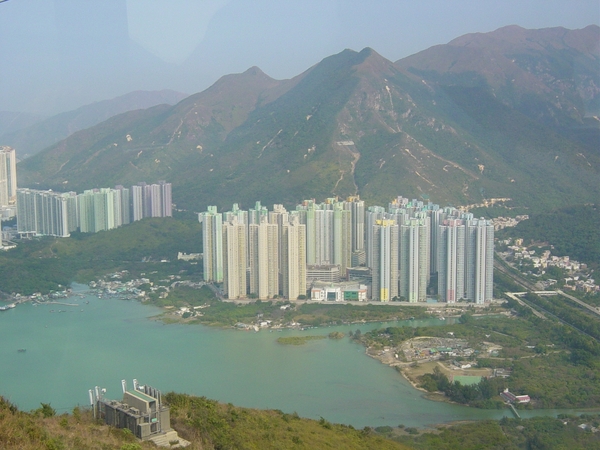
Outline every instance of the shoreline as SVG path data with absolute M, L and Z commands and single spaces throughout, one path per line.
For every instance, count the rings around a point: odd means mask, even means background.
M 403 370 L 398 370 L 406 380 L 410 383 L 412 388 L 424 392 L 420 396 L 427 400 L 436 401 L 444 401 L 443 399 L 437 398 L 430 398 L 427 391 L 418 387 L 418 385 L 414 383 L 411 379 L 407 377 Z M 386 323 L 381 321 L 369 321 L 362 320 L 358 321 L 354 321 L 350 323 L 344 324 L 347 326 L 352 327 L 353 330 L 355 330 L 354 326 L 362 324 L 373 323 L 377 322 L 380 323 Z M 97 305 L 102 305 L 106 308 L 110 306 L 107 302 L 102 302 L 101 299 L 90 297 L 90 300 Z M 442 421 L 441 422 L 433 423 L 422 427 L 426 429 L 438 427 L 439 426 L 448 424 L 448 422 Z M 321 327 L 312 328 L 312 331 L 316 333 L 321 331 L 319 329 L 327 330 L 327 332 L 332 331 L 326 326 L 319 326 Z M 393 364 L 386 364 L 391 367 L 400 366 L 399 369 L 404 365 L 406 365 L 396 359 L 397 364 L 391 365 Z M 457 406 L 465 406 L 452 402 L 447 403 L 453 404 Z M 277 335 L 271 336 L 267 336 L 267 338 L 271 337 L 272 339 L 276 339 Z M 93 292 L 90 291 L 85 294 L 93 296 Z M 146 314 L 145 314 L 144 318 L 153 318 Z M 154 310 L 158 312 L 160 310 L 156 309 Z M 145 302 L 137 302 L 143 304 Z M 26 309 L 22 311 L 26 313 Z M 374 357 L 374 356 L 369 354 L 369 356 Z M 113 300 L 117 300 L 114 297 Z M 231 326 L 226 328 L 232 328 Z M 301 334 L 299 333 L 293 333 L 296 334 Z M 380 360 L 380 362 L 385 362 L 383 361 Z M 225 328 L 224 326 L 220 328 Z M 311 332 L 307 334 L 312 334 Z M 374 359 L 379 359 L 378 357 Z M 353 351 L 356 352 L 356 349 Z M 77 295 L 79 294 L 74 294 Z M 220 325 L 215 325 L 218 326 Z
M 168 306 L 161 306 L 162 312 L 154 316 L 150 316 L 149 319 L 162 321 L 166 324 L 174 324 L 201 325 L 213 327 L 219 327 L 223 329 L 231 329 L 240 330 L 253 329 L 255 325 L 243 323 L 247 327 L 240 327 L 233 325 L 218 323 L 205 323 L 197 321 L 195 317 L 183 318 Z M 441 320 L 436 315 L 430 317 L 415 319 L 399 319 L 399 318 L 387 320 L 361 320 L 336 324 L 313 326 L 303 326 L 298 323 L 291 325 L 282 324 L 268 327 L 262 327 L 256 326 L 260 330 L 270 331 L 283 330 L 294 330 L 305 331 L 313 329 L 325 329 L 334 326 L 344 326 L 379 323 L 382 324 L 413 320 L 429 320 L 436 319 Z M 457 318 L 460 316 L 446 316 L 450 318 Z

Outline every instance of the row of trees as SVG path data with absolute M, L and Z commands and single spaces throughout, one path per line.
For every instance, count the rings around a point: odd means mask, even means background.
M 450 399 L 455 402 L 485 408 L 499 408 L 503 407 L 503 402 L 498 398 L 494 399 L 506 387 L 506 380 L 502 378 L 483 378 L 479 383 L 470 385 L 461 384 L 459 381 L 451 382 L 445 374 L 437 367 L 435 367 L 433 373 L 425 374 L 420 377 L 421 387 L 431 392 L 438 391 L 442 392 Z
M 596 339 L 596 344 L 600 341 L 600 322 L 582 310 L 567 304 L 565 299 L 557 296 L 544 298 L 533 293 L 528 293 L 524 298 L 535 305 L 537 305 L 577 328 L 585 332 Z M 600 345 L 595 345 L 591 341 L 586 346 L 586 350 L 590 351 L 592 347 L 597 353 L 600 357 Z

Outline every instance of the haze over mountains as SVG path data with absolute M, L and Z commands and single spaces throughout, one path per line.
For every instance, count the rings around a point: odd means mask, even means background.
M 274 80 L 255 67 L 241 74 L 224 76 L 206 91 L 190 96 L 174 106 L 163 105 L 124 113 L 81 131 L 19 164 L 19 185 L 60 190 L 77 190 L 165 178 L 173 183 L 175 202 L 181 207 L 200 211 L 208 204 L 229 206 L 234 202 L 294 203 L 302 199 L 359 194 L 367 201 L 385 204 L 397 194 L 459 204 L 478 202 L 485 198 L 511 197 L 515 204 L 536 208 L 600 199 L 600 130 L 597 116 L 600 103 L 600 28 L 593 25 L 577 31 L 558 28 L 527 30 L 512 25 L 489 33 L 469 34 L 393 63 L 368 47 L 359 52 L 347 50 L 329 57 L 290 80 Z
M 80 130 L 88 128 L 124 112 L 140 109 L 144 109 L 161 104 L 175 104 L 188 96 L 185 94 L 169 90 L 159 91 L 136 91 L 108 100 L 97 102 L 41 120 L 37 117 L 29 114 L 18 113 L 0 112 L 0 122 L 7 123 L 0 131 L 0 141 L 5 145 L 20 149 L 19 158 L 23 159 L 34 154 Z

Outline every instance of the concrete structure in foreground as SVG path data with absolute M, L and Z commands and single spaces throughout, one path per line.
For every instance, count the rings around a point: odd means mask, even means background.
M 127 428 L 140 440 L 152 440 L 156 445 L 174 448 L 170 443 L 177 441 L 176 447 L 185 447 L 191 443 L 178 437 L 177 432 L 171 429 L 169 407 L 162 402 L 162 396 L 161 392 L 147 385 L 141 386 L 134 378 L 132 391 L 127 389 L 126 381 L 122 379 L 123 401 L 109 400 L 104 398 L 105 389 L 101 390 L 97 387 L 89 392 L 91 405 L 94 409 L 94 416 L 102 420 L 108 425 L 118 428 Z

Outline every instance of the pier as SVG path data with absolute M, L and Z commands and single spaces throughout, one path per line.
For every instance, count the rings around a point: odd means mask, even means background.
M 79 306 L 79 304 L 74 303 L 70 303 L 54 301 L 49 301 L 41 302 L 37 301 L 36 303 L 41 304 L 55 304 L 65 306 Z
M 522 419 L 521 418 L 519 414 L 513 404 L 509 403 L 509 406 L 514 414 L 518 419 Z

